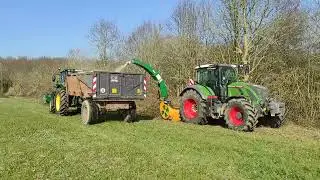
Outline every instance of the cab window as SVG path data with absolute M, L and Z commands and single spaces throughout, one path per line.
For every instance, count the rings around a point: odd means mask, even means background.
M 228 84 L 234 82 L 238 81 L 237 80 L 237 77 L 235 69 L 231 67 L 221 67 L 221 72 L 222 80 L 228 83 Z
M 199 84 L 202 84 L 210 87 L 213 88 L 218 85 L 215 84 L 218 82 L 218 70 L 215 68 L 205 68 L 203 69 L 199 69 L 197 72 L 197 80 Z
M 197 72 L 197 82 L 200 84 L 205 84 L 208 78 L 208 74 L 206 70 L 204 69 L 198 69 Z

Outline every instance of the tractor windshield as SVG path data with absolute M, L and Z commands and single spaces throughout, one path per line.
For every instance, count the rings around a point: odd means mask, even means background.
M 229 84 L 237 81 L 237 74 L 236 70 L 232 67 L 228 66 L 219 66 L 217 67 L 201 68 L 197 70 L 197 82 L 200 84 L 211 88 L 217 96 L 222 96 L 222 91 L 224 90 L 220 89 Z
M 206 84 L 206 83 L 208 80 L 208 71 L 205 69 L 200 69 L 198 70 L 197 71 L 197 82 L 200 84 Z
M 199 84 L 202 84 L 207 86 L 213 89 L 215 89 L 215 87 L 218 81 L 218 70 L 215 68 L 204 68 L 202 69 L 198 69 L 197 72 L 197 80 Z

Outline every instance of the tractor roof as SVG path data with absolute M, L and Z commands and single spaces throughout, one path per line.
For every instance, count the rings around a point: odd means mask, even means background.
M 195 67 L 195 69 L 208 68 L 213 67 L 211 68 L 215 68 L 219 66 L 231 67 L 236 68 L 238 67 L 238 65 L 232 64 L 203 64 L 205 65 L 200 65 Z

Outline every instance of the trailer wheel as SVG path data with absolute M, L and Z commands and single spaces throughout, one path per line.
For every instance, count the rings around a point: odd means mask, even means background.
M 67 95 L 66 91 L 63 90 L 61 91 L 55 95 L 55 111 L 61 115 L 63 116 L 68 115 L 69 106 L 68 95 Z
M 96 104 L 89 100 L 84 100 L 81 107 L 81 113 L 82 123 L 87 125 L 92 124 L 96 122 L 98 118 L 98 114 L 99 110 Z
M 53 95 L 50 100 L 49 105 L 49 112 L 51 113 L 55 113 L 56 108 L 55 107 L 55 96 Z
M 124 121 L 130 123 L 135 121 L 137 117 L 136 113 L 136 109 L 129 109 L 128 111 L 127 109 L 126 115 L 124 119 Z

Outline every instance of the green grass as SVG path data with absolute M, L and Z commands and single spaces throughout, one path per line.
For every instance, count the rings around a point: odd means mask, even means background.
M 68 117 L 61 117 L 47 112 L 47 106 L 37 103 L 33 100 L 17 98 L 1 98 L 0 106 L 0 179 L 112 179 L 118 178 L 127 179 L 320 179 L 320 130 L 305 129 L 290 124 L 279 129 L 260 128 L 252 133 L 237 132 L 217 126 L 205 126 L 168 122 L 160 120 L 147 120 L 129 124 L 119 121 L 110 121 L 90 126 L 86 126 L 81 124 L 79 115 Z

